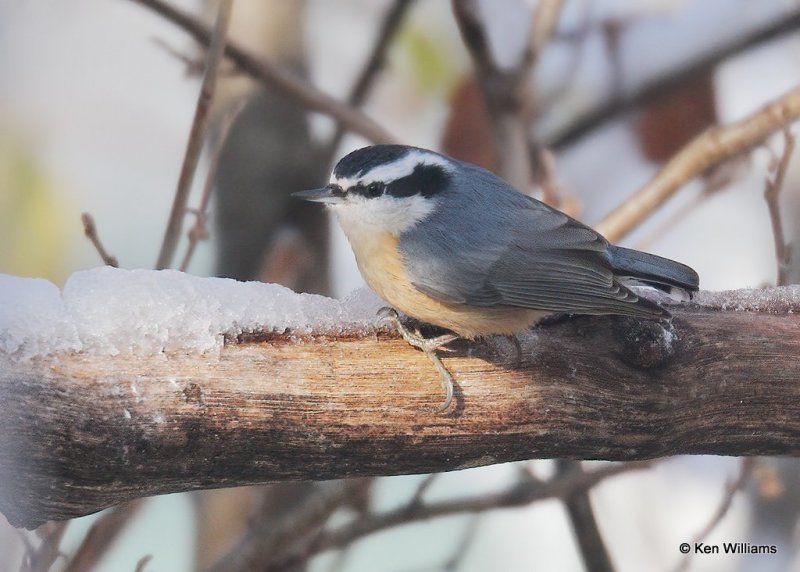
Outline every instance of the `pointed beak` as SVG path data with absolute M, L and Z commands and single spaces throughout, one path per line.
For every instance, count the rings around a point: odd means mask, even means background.
M 342 199 L 341 194 L 335 194 L 333 189 L 330 185 L 322 188 L 302 191 L 292 193 L 292 196 L 301 199 L 309 201 L 329 204 L 338 203 Z

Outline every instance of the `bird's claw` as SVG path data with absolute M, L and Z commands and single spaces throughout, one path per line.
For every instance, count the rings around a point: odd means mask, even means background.
M 391 320 L 404 340 L 412 346 L 422 350 L 433 363 L 440 375 L 441 385 L 445 392 L 445 399 L 439 410 L 441 412 L 446 411 L 452 403 L 454 388 L 452 376 L 435 352 L 443 346 L 457 339 L 458 335 L 446 334 L 432 338 L 426 338 L 416 329 L 413 333 L 403 324 L 397 311 L 389 307 L 382 307 L 377 314 L 381 319 Z
M 383 320 L 390 320 L 395 322 L 399 320 L 399 315 L 397 311 L 390 307 L 386 306 L 380 308 L 377 312 L 377 316 Z

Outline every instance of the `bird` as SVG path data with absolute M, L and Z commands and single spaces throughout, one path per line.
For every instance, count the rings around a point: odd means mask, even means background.
M 684 301 L 699 289 L 699 275 L 689 266 L 662 257 L 610 244 L 600 233 L 551 206 L 522 193 L 488 170 L 427 149 L 397 144 L 372 145 L 350 152 L 337 162 L 326 187 L 292 193 L 298 198 L 321 203 L 332 211 L 352 247 L 358 267 L 367 285 L 392 307 L 382 308 L 379 314 L 394 321 L 403 339 L 424 351 L 438 368 L 446 395 L 442 410 L 448 409 L 453 397 L 453 379 L 434 352 L 457 338 L 473 339 L 498 334 L 516 334 L 534 325 L 544 317 L 555 314 L 602 315 L 609 314 L 666 321 L 671 316 L 665 308 L 633 291 L 630 286 L 650 286 Z M 449 333 L 429 339 L 407 329 L 396 310 L 414 319 L 446 329 Z

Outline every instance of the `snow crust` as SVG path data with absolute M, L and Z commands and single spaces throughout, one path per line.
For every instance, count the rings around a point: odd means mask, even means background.
M 785 314 L 800 313 L 800 285 L 719 291 L 700 291 L 694 294 L 691 300 L 686 299 L 680 300 L 661 291 L 647 286 L 637 286 L 628 286 L 636 294 L 644 298 L 669 307 L 674 306 L 678 307 L 683 304 L 710 309 L 726 311 L 758 312 L 776 314 Z
M 760 289 L 732 290 L 716 292 L 702 291 L 697 293 L 694 298 L 694 303 L 700 306 L 728 311 L 748 311 L 778 314 L 800 312 L 800 284 L 780 287 L 772 287 Z
M 369 289 L 359 289 L 341 301 L 317 295 L 299 294 L 279 285 L 192 276 L 178 271 L 126 270 L 103 267 L 72 274 L 61 291 L 49 281 L 0 274 L 0 355 L 23 359 L 63 352 L 82 352 L 107 355 L 160 353 L 167 351 L 219 351 L 225 340 L 246 333 L 275 333 L 301 336 L 313 333 L 330 335 L 375 333 L 380 327 L 376 312 L 384 303 Z M 692 305 L 725 310 L 782 313 L 800 312 L 800 284 L 789 287 L 697 293 Z
M 342 301 L 317 295 L 299 294 L 279 285 L 192 276 L 178 271 L 127 270 L 104 267 L 72 274 L 61 291 L 48 280 L 24 278 L 0 274 L 0 354 L 25 359 L 61 352 L 78 351 L 105 355 L 158 353 L 171 350 L 218 351 L 226 338 L 245 333 L 337 334 L 374 332 L 377 328 L 376 312 L 384 303 L 368 288 L 356 291 Z

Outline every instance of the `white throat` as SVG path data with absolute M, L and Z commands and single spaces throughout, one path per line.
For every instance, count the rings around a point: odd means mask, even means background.
M 349 196 L 345 202 L 327 205 L 335 214 L 343 230 L 351 242 L 355 240 L 368 240 L 372 237 L 387 233 L 398 236 L 429 216 L 436 206 L 436 199 L 428 199 L 420 195 L 398 198 L 385 195 L 380 197 L 369 199 L 364 197 L 354 196 Z

